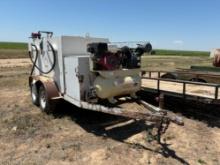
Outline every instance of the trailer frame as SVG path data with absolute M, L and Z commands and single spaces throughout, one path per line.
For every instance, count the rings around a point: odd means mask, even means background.
M 208 83 L 197 82 L 181 80 L 165 78 L 161 78 L 161 76 L 167 73 L 178 73 L 176 72 L 155 71 L 143 71 L 142 81 L 147 80 L 151 80 L 156 81 L 157 84 L 156 88 L 153 88 L 145 86 L 142 83 L 142 89 L 145 91 L 147 91 L 160 94 L 161 93 L 168 95 L 185 99 L 196 100 L 202 102 L 217 104 L 220 104 L 220 94 L 219 96 L 220 88 L 220 84 Z M 188 85 L 192 85 L 199 86 L 210 87 L 214 88 L 214 92 L 213 97 L 209 97 L 193 94 L 193 95 L 188 93 L 186 86 Z M 182 84 L 182 91 L 181 93 L 173 91 L 170 91 L 161 89 L 161 86 L 163 82 L 171 82 L 175 83 Z M 155 75 L 153 78 L 153 74 Z M 190 74 L 192 73 L 187 73 Z M 145 75 L 147 74 L 148 76 Z

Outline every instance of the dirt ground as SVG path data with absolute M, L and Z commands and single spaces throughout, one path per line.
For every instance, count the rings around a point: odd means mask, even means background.
M 215 165 L 220 165 L 220 130 L 219 125 L 210 125 L 206 122 L 197 120 L 192 117 L 183 117 L 185 122 L 185 126 L 181 127 L 174 124 L 171 124 L 165 135 L 162 136 L 162 144 L 158 144 L 156 141 L 148 142 L 148 137 L 146 131 L 148 128 L 144 122 L 136 121 L 114 116 L 79 109 L 65 102 L 59 106 L 57 111 L 50 115 L 46 115 L 31 103 L 27 81 L 28 79 L 29 69 L 28 65 L 9 67 L 0 62 L 0 142 L 0 164 L 6 165 L 11 164 L 40 164 L 63 165 L 70 164 L 81 164 L 102 165 L 106 164 L 119 165 L 124 164 L 131 165 L 135 164 L 170 165 L 187 164 L 198 165 L 202 164 Z
M 26 67 L 31 65 L 30 59 L 26 58 L 21 58 L 19 59 L 0 59 L 0 68 L 4 68 L 19 67 Z

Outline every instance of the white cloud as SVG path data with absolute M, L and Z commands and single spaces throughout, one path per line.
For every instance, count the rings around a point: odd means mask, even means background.
M 175 40 L 174 39 L 173 44 L 179 45 L 183 45 L 184 43 L 184 41 L 180 40 Z

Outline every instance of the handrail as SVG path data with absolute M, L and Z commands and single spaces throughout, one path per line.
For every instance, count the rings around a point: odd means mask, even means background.
M 209 87 L 220 87 L 220 84 L 209 83 L 197 82 L 182 80 L 169 79 L 159 78 L 154 78 L 146 77 L 142 77 L 142 79 L 146 79 L 157 80 L 170 82 L 183 83 L 194 85 L 211 86 Z
M 161 81 L 170 82 L 179 83 L 183 84 L 183 90 L 182 92 L 183 96 L 186 96 L 186 85 L 197 85 L 211 87 L 215 88 L 214 99 L 217 100 L 218 98 L 218 93 L 220 86 L 220 84 L 208 83 L 196 82 L 181 80 L 168 79 L 158 78 L 142 77 L 142 79 L 155 80 L 157 81 L 157 89 L 159 93 L 160 89 L 160 83 Z
M 142 70 L 142 73 L 148 73 L 150 74 L 155 73 L 159 74 L 164 73 L 179 74 L 191 75 L 195 75 L 209 77 L 219 77 L 220 79 L 220 72 L 219 74 L 215 74 L 210 72 L 203 73 L 200 71 L 201 72 L 197 71 L 189 70 L 184 70 L 168 71 L 150 71 Z

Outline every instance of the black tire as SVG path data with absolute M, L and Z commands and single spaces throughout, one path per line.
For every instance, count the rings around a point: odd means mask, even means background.
M 31 92 L 32 103 L 37 106 L 39 106 L 39 92 L 36 85 L 34 84 L 32 84 L 30 88 Z
M 190 80 L 190 81 L 195 82 L 207 83 L 208 82 L 203 79 L 197 78 L 193 78 L 191 79 Z
M 168 79 L 174 79 L 174 80 L 178 78 L 173 74 L 171 73 L 167 73 L 163 75 L 162 74 L 161 78 Z
M 52 113 L 55 109 L 55 102 L 53 102 L 49 99 L 48 94 L 45 88 L 43 87 L 45 86 L 40 86 L 39 91 L 39 105 L 42 111 L 49 114 L 50 113 Z

